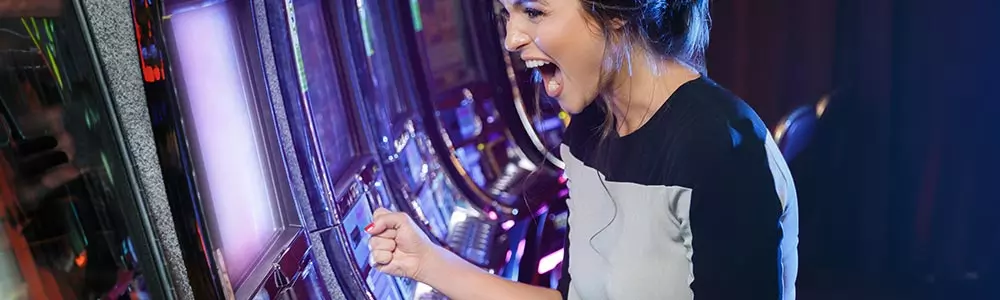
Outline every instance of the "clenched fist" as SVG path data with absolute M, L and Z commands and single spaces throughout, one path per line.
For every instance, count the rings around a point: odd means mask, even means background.
M 428 263 L 437 259 L 441 255 L 441 251 L 446 251 L 430 241 L 407 214 L 396 212 L 392 212 L 383 208 L 378 208 L 373 215 L 373 223 L 364 228 L 371 236 L 369 243 L 373 263 L 377 270 L 393 276 L 406 277 L 420 280 L 421 272 L 426 269 Z

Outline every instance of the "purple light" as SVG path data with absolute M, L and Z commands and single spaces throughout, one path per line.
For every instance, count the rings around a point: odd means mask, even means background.
M 214 224 L 216 247 L 221 248 L 225 264 L 234 283 L 240 283 L 262 253 L 279 227 L 271 199 L 272 192 L 265 171 L 267 167 L 262 161 L 264 154 L 258 144 L 260 139 L 252 116 L 253 106 L 249 105 L 254 99 L 242 61 L 243 46 L 237 41 L 241 38 L 231 22 L 234 18 L 225 2 L 175 13 L 168 21 L 173 33 L 173 43 L 176 48 L 176 64 L 180 65 L 181 76 L 180 91 L 189 114 L 185 120 L 187 129 L 193 129 L 193 150 L 200 165 L 198 171 L 202 199 L 214 213 L 209 224 Z
M 501 226 L 503 230 L 508 230 L 514 226 L 515 225 L 515 221 L 511 220 L 507 220 L 501 224 Z
M 523 255 L 525 248 L 526 240 L 522 239 L 518 244 L 517 248 L 516 257 L 519 258 L 523 257 Z
M 547 255 L 540 259 L 538 267 L 538 274 L 544 274 L 551 271 L 563 261 L 564 255 L 564 248 L 560 249 Z
M 536 211 L 535 215 L 538 216 L 548 212 L 549 211 L 549 207 L 547 205 L 543 205 Z

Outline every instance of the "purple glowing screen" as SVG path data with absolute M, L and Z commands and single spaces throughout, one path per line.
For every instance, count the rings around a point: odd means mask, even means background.
M 192 152 L 200 166 L 196 167 L 202 201 L 214 215 L 209 217 L 214 227 L 214 246 L 221 249 L 224 263 L 233 282 L 240 283 L 263 253 L 281 226 L 267 172 L 264 150 L 261 146 L 262 137 L 254 118 L 253 91 L 249 83 L 243 48 L 232 10 L 227 3 L 223 2 L 174 13 L 167 23 L 171 30 L 175 49 L 174 64 L 179 66 L 181 80 L 178 87 L 187 110 L 185 125 L 191 131 Z

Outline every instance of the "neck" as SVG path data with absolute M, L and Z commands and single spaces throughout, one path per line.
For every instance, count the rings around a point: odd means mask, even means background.
M 632 53 L 631 62 L 631 75 L 628 64 L 623 65 L 614 82 L 610 103 L 616 118 L 616 128 L 620 136 L 628 135 L 642 127 L 681 85 L 699 77 L 699 73 L 689 66 L 672 59 L 666 59 L 650 61 L 644 53 Z

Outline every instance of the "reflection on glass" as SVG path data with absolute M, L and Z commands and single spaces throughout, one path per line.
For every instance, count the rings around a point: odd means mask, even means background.
M 467 47 L 470 46 L 466 36 L 467 26 L 463 19 L 462 4 L 463 0 L 427 0 L 420 3 L 411 5 L 419 15 L 415 15 L 414 19 L 421 21 L 420 26 L 424 51 L 431 76 L 432 92 L 441 92 L 469 82 L 480 80 L 482 76 L 476 66 L 475 61 Z
M 396 123 L 401 115 L 411 113 L 409 104 L 415 91 L 408 91 L 405 87 L 408 83 L 409 77 L 402 75 L 404 69 L 394 64 L 393 55 L 399 55 L 390 45 L 392 34 L 387 23 L 392 20 L 387 18 L 380 18 L 379 12 L 386 3 L 375 0 L 356 0 L 358 9 L 369 68 L 376 91 L 375 99 L 385 104 L 388 111 L 389 123 Z M 397 64 L 405 63 L 400 60 Z
M 333 53 L 333 42 L 329 38 L 329 34 L 323 14 L 322 0 L 297 0 L 286 4 L 289 9 L 290 18 L 294 17 L 290 23 L 296 54 L 301 57 L 300 75 L 304 93 L 308 102 L 308 109 L 327 168 L 327 172 L 336 178 L 358 153 L 345 106 L 340 97 L 336 62 L 338 58 Z
M 136 254 L 135 248 L 148 249 L 148 244 L 132 242 L 146 240 L 141 225 L 128 222 L 125 214 L 135 214 L 134 187 L 130 185 L 115 130 L 107 114 L 109 102 L 102 97 L 96 79 L 97 74 L 75 11 L 67 6 L 59 17 L 51 18 L 14 17 L 0 19 L 0 299 L 89 299 L 148 298 L 147 280 L 155 280 L 156 270 L 142 270 L 140 260 L 147 266 L 161 265 Z
M 249 83 L 243 52 L 243 44 L 239 42 L 239 33 L 234 21 L 235 17 L 226 3 L 217 4 L 180 11 L 172 15 L 167 24 L 171 29 L 176 53 L 174 62 L 179 68 L 179 89 L 189 117 L 188 130 L 192 131 L 193 151 L 198 165 L 197 176 L 202 183 L 201 196 L 213 214 L 216 234 L 230 278 L 238 285 L 266 249 L 278 230 L 282 228 L 273 188 L 268 177 L 264 151 L 258 141 L 262 140 L 254 113 L 254 95 Z

